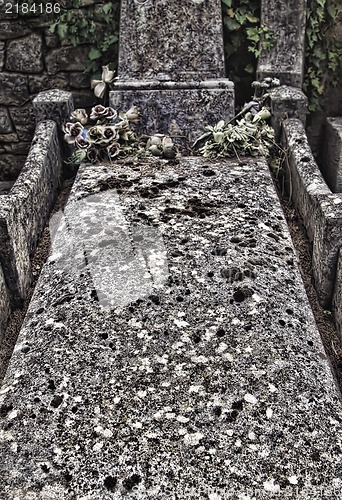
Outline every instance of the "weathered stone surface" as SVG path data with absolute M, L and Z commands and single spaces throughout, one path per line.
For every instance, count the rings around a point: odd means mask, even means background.
M 342 193 L 342 117 L 338 117 L 334 118 L 332 117 L 326 119 L 325 136 L 325 149 L 323 157 L 323 174 L 327 183 L 332 191 Z
M 85 89 L 83 88 L 89 89 L 90 87 L 90 75 L 86 73 L 82 72 L 83 73 L 71 73 L 69 74 L 70 80 L 70 85 L 72 88 L 81 89 Z
M 6 69 L 10 71 L 16 71 L 26 73 L 38 73 L 43 71 L 42 50 L 42 39 L 40 35 L 34 33 L 16 40 L 13 40 L 8 43 L 6 59 Z
M 38 93 L 33 102 L 33 109 L 37 124 L 38 123 L 43 120 L 53 120 L 61 127 L 70 117 L 70 115 L 74 108 L 72 95 L 70 92 L 54 89 Z
M 183 142 L 187 142 L 188 147 L 202 134 L 206 125 L 214 125 L 221 119 L 231 119 L 234 115 L 234 91 L 233 84 L 227 80 L 222 80 L 220 85 L 219 81 L 214 81 L 212 87 L 205 82 L 193 83 L 193 89 L 189 83 L 189 88 L 179 87 L 173 82 L 162 85 L 157 85 L 155 90 L 152 85 L 139 86 L 141 82 L 136 82 L 136 87 L 134 91 L 134 81 L 119 89 L 120 82 L 113 86 L 119 90 L 110 91 L 110 104 L 116 109 L 127 110 L 135 103 L 141 110 L 142 114 L 139 126 L 140 131 L 147 134 L 160 133 L 169 134 L 174 137 L 183 138 Z
M 0 154 L 0 180 L 11 180 L 17 178 L 25 162 L 26 156 L 16 155 L 6 153 L 4 148 L 4 154 Z
M 5 52 L 4 50 L 0 50 L 0 71 L 3 71 L 5 60 Z
M 28 77 L 29 90 L 31 94 L 37 94 L 42 91 L 49 90 L 52 88 L 63 90 L 67 89 L 69 86 L 69 75 L 66 73 L 60 73 L 54 76 L 49 76 L 45 74 L 39 75 L 34 75 Z
M 8 143 L 13 142 L 18 142 L 19 140 L 18 135 L 15 133 L 11 133 L 9 134 L 0 134 L 0 142 Z
M 98 100 L 95 96 L 93 91 L 89 90 L 80 90 L 76 92 L 73 95 L 74 104 L 75 108 L 83 108 L 92 107 L 98 104 Z
M 17 107 L 10 107 L 9 109 L 11 118 L 15 126 L 16 131 L 20 140 L 23 141 L 31 141 L 33 136 L 34 131 L 35 123 L 32 104 L 30 103 L 26 105 L 19 108 Z
M 289 118 L 298 118 L 303 124 L 305 127 L 306 120 L 308 100 L 304 93 L 299 89 L 282 85 L 284 86 L 277 87 L 271 90 L 270 95 L 271 110 L 272 116 L 271 118 L 273 127 L 278 141 L 280 138 L 283 121 Z
M 7 108 L 4 107 L 0 107 L 0 133 L 4 134 L 5 133 L 10 133 L 14 130 L 13 129 L 10 117 Z
M 54 75 L 59 72 L 68 71 L 84 71 L 89 50 L 89 47 L 85 46 L 72 47 L 72 46 L 64 47 L 53 49 L 49 51 L 45 58 L 46 67 L 48 75 Z
M 51 48 L 55 48 L 59 46 L 60 40 L 57 34 L 55 33 L 53 34 L 51 33 L 49 28 L 46 28 L 44 32 L 44 36 L 46 47 Z
M 204 0 L 200 1 L 184 0 L 180 3 L 166 0 L 148 0 L 143 2 L 127 0 L 122 0 L 121 6 L 119 49 L 119 65 L 118 72 L 120 79 L 157 80 L 181 80 L 186 81 L 225 77 L 221 6 L 220 0 Z
M 3 20 L 2 16 L 0 16 L 0 40 L 7 40 L 21 37 L 26 35 L 30 33 L 30 29 L 24 22 L 20 21 L 7 20 Z M 0 8 L 1 10 L 1 5 Z
M 13 7 L 13 5 L 17 3 L 17 0 L 0 0 L 0 18 L 1 20 L 6 19 L 13 19 L 18 18 L 18 14 Z M 7 8 L 9 3 L 11 6 L 11 8 Z
M 304 50 L 306 15 L 306 6 L 307 0 L 290 0 L 286 2 L 282 0 L 263 0 L 261 3 L 261 20 L 262 24 L 270 29 L 273 34 L 274 46 L 261 51 L 261 54 L 258 60 L 258 68 L 257 72 L 259 80 L 269 76 L 279 78 L 282 85 L 288 85 L 294 87 L 302 88 L 304 63 Z
M 10 305 L 9 296 L 2 267 L 0 262 L 0 343 L 2 339 L 4 334 L 4 333 L 8 320 L 10 313 Z
M 283 144 L 288 152 L 288 160 L 286 164 L 288 189 L 291 194 L 291 198 L 301 216 L 309 238 L 313 245 L 312 266 L 316 289 L 321 304 L 326 307 L 330 307 L 335 279 L 338 253 L 342 240 L 342 194 L 333 194 L 328 187 L 314 159 L 306 137 L 305 130 L 301 122 L 295 118 L 284 121 L 283 128 Z
M 48 216 L 55 197 L 61 174 L 61 162 L 57 134 L 57 125 L 50 120 L 39 124 L 24 166 L 18 178 L 9 195 L 0 197 L 0 237 L 1 259 L 11 298 L 12 304 L 19 304 L 26 294 L 31 280 L 30 258 L 36 246 L 37 242 Z
M 337 269 L 336 272 L 336 277 L 334 290 L 333 301 L 333 312 L 335 324 L 339 335 L 342 341 L 342 251 L 340 250 L 339 252 Z
M 0 181 L 0 194 L 8 194 L 12 188 L 14 184 L 15 181 Z
M 1 105 L 8 106 L 12 105 L 16 106 L 20 106 L 26 103 L 29 99 L 28 85 L 27 76 L 2 72 L 0 74 L 1 102 Z
M 21 141 L 20 142 L 16 142 L 9 145 L 5 145 L 4 147 L 6 152 L 12 153 L 14 154 L 27 155 L 28 152 L 30 148 L 31 142 L 27 142 Z
M 1 391 L 2 437 L 1 490 L 6 498 L 106 499 L 229 498 L 269 498 L 277 494 L 284 499 L 318 498 L 323 490 L 328 499 L 341 496 L 341 403 L 302 284 L 291 239 L 265 161 L 259 160 L 209 162 L 197 158 L 183 159 L 178 163 L 129 161 L 123 165 L 81 167 L 65 216 L 71 232 L 57 231 L 52 254 L 42 272 Z M 104 283 L 117 282 L 128 303 L 107 308 L 98 294 L 100 277 Z M 165 253 L 154 254 L 144 245 L 153 231 L 152 244 L 162 238 L 166 251 L 168 277 L 164 283 L 155 282 L 155 267 L 165 261 Z M 78 250 L 71 261 L 59 251 L 58 239 L 72 239 Z M 142 261 L 154 292 L 147 295 L 136 269 Z M 131 302 L 124 278 L 133 283 L 140 298 Z M 106 201 L 106 210 L 98 214 L 99 200 Z M 120 256 L 127 258 L 124 265 L 115 269 L 115 263 L 120 264 Z M 78 216 L 78 230 L 73 231 Z M 83 260 L 83 270 L 76 268 Z M 97 234 L 97 244 L 91 249 Z

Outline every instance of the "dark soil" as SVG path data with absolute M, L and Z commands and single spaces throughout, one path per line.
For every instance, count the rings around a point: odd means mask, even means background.
M 342 349 L 341 342 L 335 328 L 331 312 L 323 309 L 319 304 L 312 280 L 311 259 L 311 246 L 306 236 L 305 231 L 295 210 L 291 204 L 281 192 L 280 194 L 281 202 L 299 261 L 301 273 L 308 298 L 311 305 L 327 356 L 329 357 L 339 385 L 342 389 Z M 50 237 L 48 224 L 43 233 L 34 256 L 32 265 L 34 278 L 29 295 L 23 308 L 12 313 L 3 341 L 0 346 L 0 380 L 4 377 L 7 367 L 23 321 L 37 281 L 41 270 L 48 256 L 50 245 Z M 63 186 L 52 213 L 54 213 L 64 206 L 71 190 L 73 179 L 64 182 Z

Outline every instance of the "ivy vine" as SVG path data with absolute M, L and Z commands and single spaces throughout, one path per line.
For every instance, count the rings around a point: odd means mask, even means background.
M 342 20 L 342 6 L 338 0 L 308 0 L 307 11 L 305 65 L 304 90 L 309 99 L 309 110 L 314 111 L 322 109 L 322 99 L 326 91 L 330 87 L 336 87 L 341 84 L 342 66 L 342 40 L 337 38 L 334 30 Z
M 266 50 L 272 46 L 274 42 L 274 38 L 273 34 L 269 28 L 261 23 L 260 13 L 261 9 L 261 4 L 260 0 L 222 0 L 223 17 L 225 44 L 225 50 L 227 65 L 227 71 L 229 78 L 236 82 L 246 79 L 248 83 L 248 88 L 255 75 L 257 62 L 261 50 Z
M 119 18 L 120 0 L 104 1 L 97 4 L 82 7 L 82 0 L 71 0 L 69 3 L 70 8 L 66 9 L 58 15 L 50 26 L 50 33 L 56 33 L 61 41 L 66 41 L 73 46 L 77 46 L 81 44 L 89 44 L 88 60 L 86 64 L 86 71 L 93 73 L 98 73 L 103 65 L 115 65 L 117 60 L 118 46 Z

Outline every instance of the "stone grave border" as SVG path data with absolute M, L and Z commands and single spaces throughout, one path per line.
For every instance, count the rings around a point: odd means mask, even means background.
M 28 292 L 32 278 L 32 273 L 30 260 L 36 248 L 38 241 L 49 215 L 57 194 L 62 171 L 61 148 L 59 138 L 58 125 L 69 115 L 73 105 L 71 93 L 54 90 L 40 93 L 33 102 L 37 119 L 37 123 L 33 140 L 25 163 L 9 194 L 0 196 L 0 290 L 1 294 L 0 305 L 0 340 L 2 339 L 10 313 L 14 309 L 21 306 Z

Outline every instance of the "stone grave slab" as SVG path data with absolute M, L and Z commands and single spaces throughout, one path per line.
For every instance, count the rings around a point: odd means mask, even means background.
M 1 436 L 0 489 L 5 499 L 91 499 L 264 498 L 278 496 L 283 499 L 340 498 L 342 491 L 341 472 L 342 412 L 340 398 L 301 280 L 291 239 L 266 163 L 263 159 L 212 161 L 199 158 L 183 158 L 178 161 L 130 160 L 110 166 L 81 166 L 66 208 L 52 223 L 53 251 L 41 274 L 2 387 L 1 392 Z
M 289 0 L 285 2 L 281 0 L 263 0 L 261 3 L 261 19 L 262 25 L 269 29 L 272 35 L 273 43 L 272 47 L 262 50 L 258 62 L 258 70 L 257 68 L 258 79 L 262 79 L 266 77 L 278 77 L 283 85 L 294 87 L 302 88 L 304 65 L 304 50 L 306 18 L 306 8 L 307 0 Z

